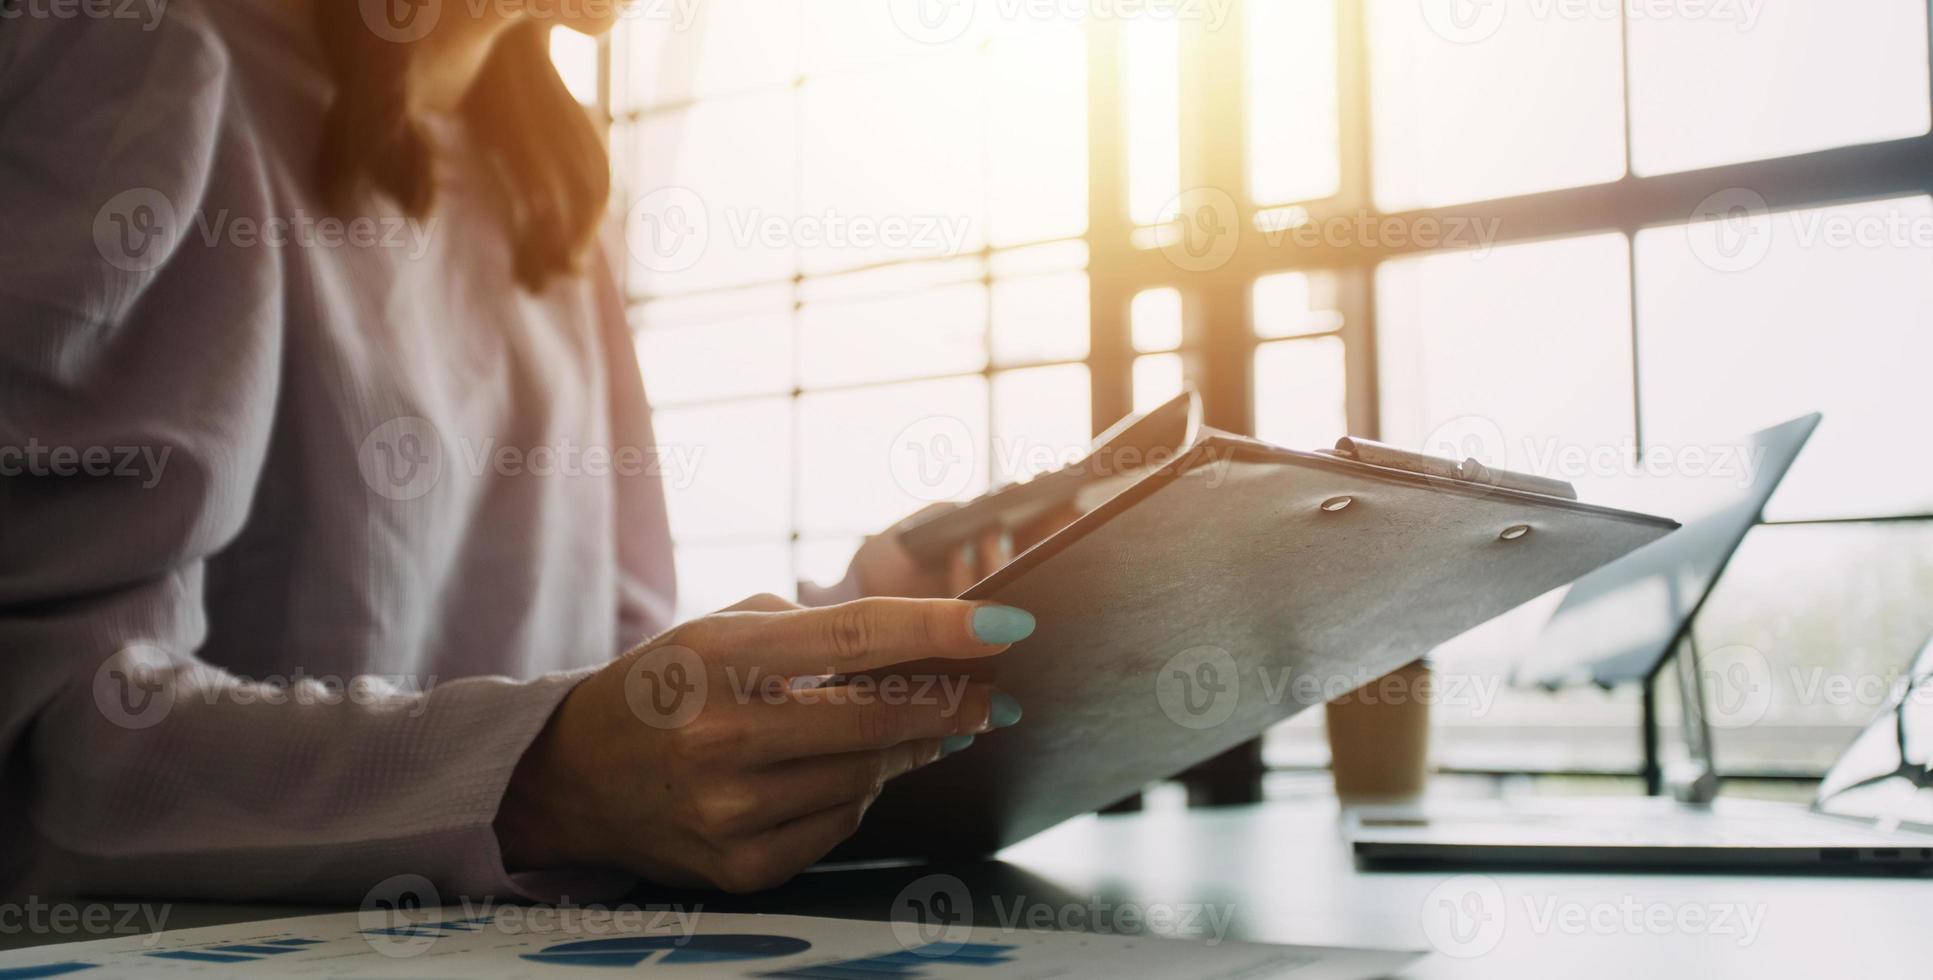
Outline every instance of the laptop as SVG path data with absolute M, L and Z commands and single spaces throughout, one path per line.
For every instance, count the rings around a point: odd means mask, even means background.
M 1677 782 L 1677 799 L 1656 797 L 1447 802 L 1353 810 L 1347 828 L 1356 857 L 1366 866 L 1614 866 L 1622 868 L 1713 868 L 1907 870 L 1933 868 L 1933 771 L 1933 637 L 1920 652 L 1902 690 L 1833 766 L 1811 806 L 1715 798 L 1718 786 L 1696 647 L 1689 626 L 1727 564 L 1820 420 L 1815 413 L 1754 434 L 1746 443 L 1756 463 L 1752 479 L 1714 494 L 1707 485 L 1704 506 L 1680 531 L 1587 575 L 1571 588 L 1540 634 L 1536 653 L 1517 668 L 1514 683 L 1550 687 L 1587 682 L 1605 685 L 1649 679 L 1675 650 L 1687 746 L 1702 771 Z
M 1418 809 L 1366 809 L 1350 815 L 1348 830 L 1357 859 L 1369 867 L 1569 866 L 1644 869 L 1740 869 L 1862 872 L 1933 871 L 1933 644 L 1931 637 L 1915 659 L 1907 684 L 1830 769 L 1811 805 L 1720 799 L 1703 805 L 1656 797 L 1551 799 L 1507 803 L 1455 802 Z

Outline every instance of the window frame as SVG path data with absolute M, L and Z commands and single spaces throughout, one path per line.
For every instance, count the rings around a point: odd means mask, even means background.
M 1133 407 L 1131 301 L 1142 291 L 1170 286 L 1181 293 L 1185 376 L 1201 391 L 1207 424 L 1241 433 L 1254 430 L 1254 357 L 1261 344 L 1285 342 L 1254 331 L 1252 287 L 1264 275 L 1297 272 L 1333 277 L 1341 330 L 1302 338 L 1340 337 L 1345 345 L 1347 416 L 1352 433 L 1380 436 L 1375 275 L 1380 263 L 1399 256 L 1446 251 L 1375 235 L 1372 244 L 1272 246 L 1257 230 L 1257 219 L 1290 205 L 1255 205 L 1248 192 L 1245 0 L 1234 0 L 1220 24 L 1180 19 L 1181 188 L 1216 188 L 1234 199 L 1243 242 L 1228 261 L 1205 271 L 1183 270 L 1157 250 L 1136 243 L 1137 227 L 1129 215 L 1126 111 L 1119 96 L 1126 58 L 1125 27 L 1118 19 L 1093 19 L 1087 26 L 1088 221 L 1086 234 L 1090 345 L 1083 362 L 1089 370 L 1091 418 L 1097 431 Z M 1622 232 L 1629 252 L 1639 230 L 1683 224 L 1709 196 L 1728 188 L 1753 187 L 1773 213 L 1918 194 L 1933 195 L 1933 134 L 1664 174 L 1634 174 L 1628 85 L 1629 31 L 1620 30 L 1621 63 L 1626 66 L 1625 175 L 1612 182 L 1446 206 L 1383 212 L 1373 196 L 1370 55 L 1365 2 L 1335 0 L 1340 182 L 1335 195 L 1294 203 L 1313 222 L 1358 219 L 1406 224 L 1476 220 L 1497 223 L 1496 246 L 1597 233 Z M 1191 778 L 1191 798 L 1217 802 L 1255 799 L 1264 770 L 1258 741 L 1202 766 Z M 1657 790 L 1656 674 L 1643 690 L 1645 769 L 1594 774 L 1644 777 Z M 608 126 L 627 120 L 613 119 L 611 40 L 603 40 L 599 57 L 600 108 Z M 1767 522 L 1769 526 L 1933 520 L 1933 514 L 1890 515 Z M 1031 246 L 987 246 L 975 253 L 985 264 L 983 284 L 992 288 L 991 256 Z M 1633 406 L 1637 453 L 1645 451 L 1644 400 L 1637 394 Z M 1639 344 L 1638 277 L 1632 265 L 1632 344 Z M 990 351 L 984 379 L 1015 367 L 995 364 Z M 1639 358 L 1633 358 L 1631 385 L 1638 392 Z M 1810 778 L 1818 774 L 1780 772 L 1774 778 Z

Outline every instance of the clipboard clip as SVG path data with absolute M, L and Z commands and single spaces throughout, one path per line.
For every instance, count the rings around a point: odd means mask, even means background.
M 1458 461 L 1403 449 L 1372 440 L 1355 437 L 1342 437 L 1328 454 L 1372 465 L 1402 470 L 1435 477 L 1571 500 L 1579 499 L 1575 488 L 1566 481 L 1489 466 L 1473 458 Z

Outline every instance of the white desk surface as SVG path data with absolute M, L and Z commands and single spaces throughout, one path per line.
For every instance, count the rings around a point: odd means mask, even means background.
M 1641 980 L 1670 977 L 1855 977 L 1926 976 L 1933 949 L 1933 879 L 1571 873 L 1485 873 L 1470 878 L 1442 872 L 1365 872 L 1355 868 L 1340 832 L 1334 803 L 1312 800 L 1216 810 L 1172 810 L 1079 819 L 1007 851 L 1001 861 L 946 868 L 968 884 L 981 925 L 1018 903 L 1052 908 L 1131 905 L 1144 912 L 1213 908 L 1230 916 L 1227 938 L 1305 944 L 1435 949 L 1402 976 L 1414 978 L 1497 977 Z M 884 919 L 903 886 L 936 869 L 899 868 L 807 874 L 778 892 L 753 898 L 680 895 L 718 911 L 768 911 Z M 166 923 L 175 928 L 330 911 L 319 907 L 176 904 Z M 96 936 L 16 935 L 0 934 L 0 948 Z M 1452 933 L 1446 900 L 1469 911 Z
M 1286 943 L 1404 947 L 1433 950 L 1402 976 L 1417 978 L 1502 977 L 1641 980 L 1672 977 L 1848 977 L 1927 976 L 1933 947 L 1933 879 L 1809 876 L 1564 873 L 1365 872 L 1354 867 L 1332 803 L 1301 802 L 1215 811 L 1155 812 L 1123 818 L 1086 819 L 1013 848 L 1008 859 L 1072 891 L 1234 904 L 1235 938 Z M 1444 901 L 1458 902 L 1495 922 L 1484 933 L 1466 917 L 1462 939 L 1449 931 Z M 1755 914 L 1758 926 L 1748 941 L 1739 914 Z M 1434 908 L 1434 944 L 1424 918 Z M 1722 926 L 1719 908 L 1737 909 Z

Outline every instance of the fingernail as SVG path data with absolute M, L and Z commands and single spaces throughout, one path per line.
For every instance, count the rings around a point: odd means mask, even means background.
M 945 757 L 962 750 L 973 744 L 975 738 L 971 735 L 955 735 L 943 740 L 941 748 L 941 757 Z
M 971 618 L 972 629 L 978 639 L 985 644 L 996 645 L 1010 644 L 1026 638 L 1034 632 L 1036 624 L 1035 619 L 1030 613 L 1014 607 L 998 605 L 986 605 L 975 609 Z
M 996 729 L 1011 727 L 1020 721 L 1023 713 L 1020 704 L 1011 696 L 1003 692 L 996 692 L 992 694 L 989 720 L 992 727 Z

